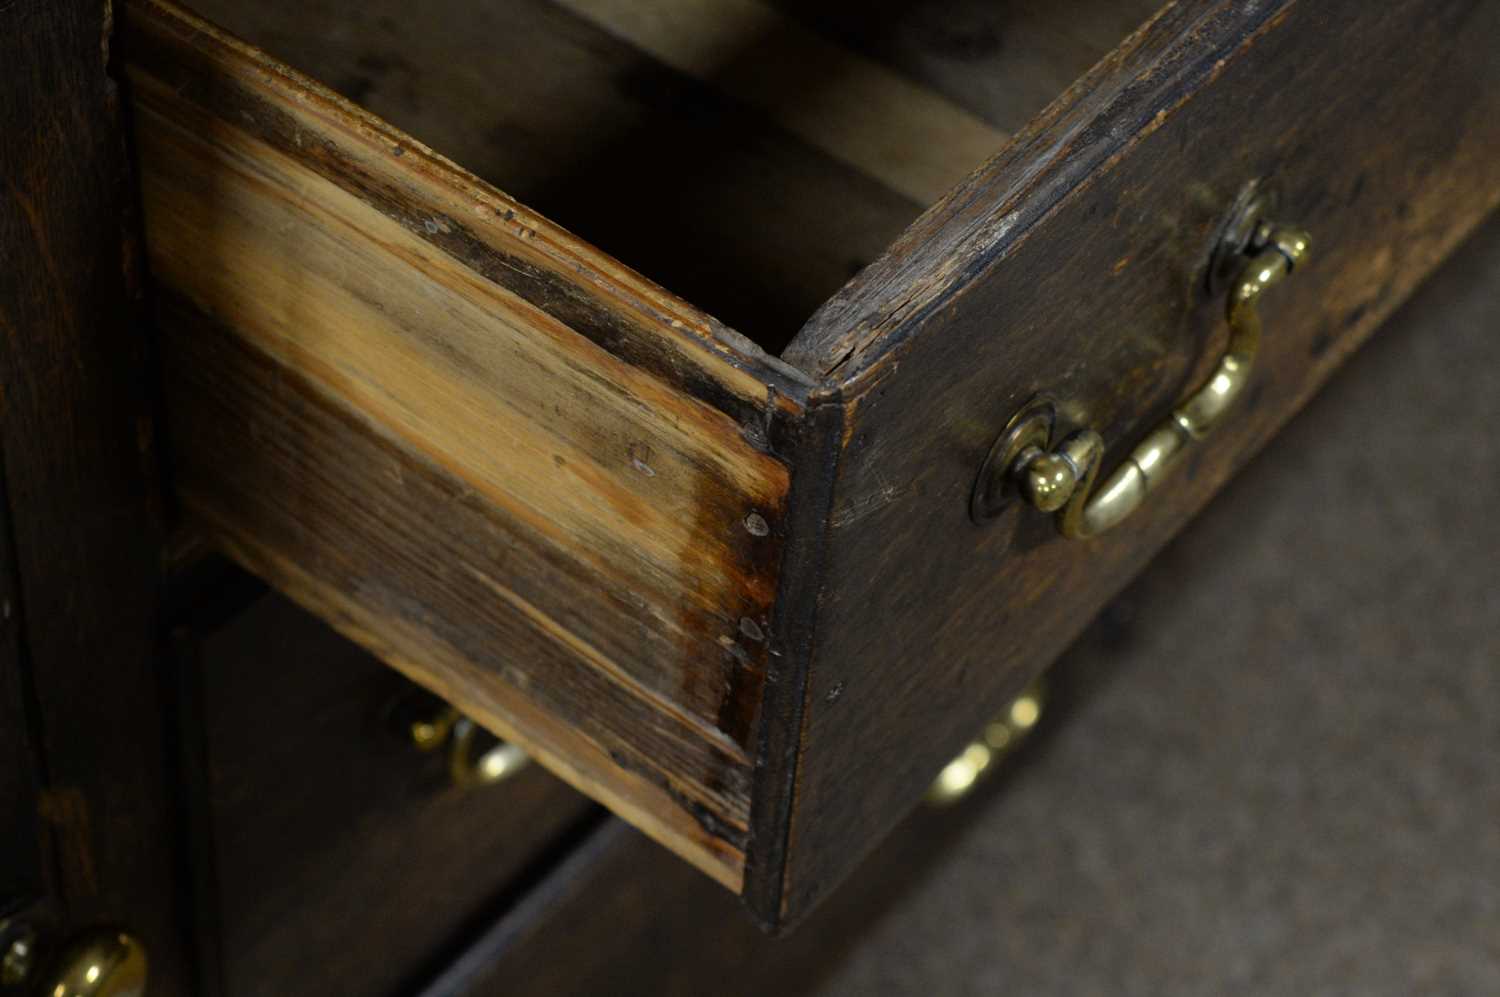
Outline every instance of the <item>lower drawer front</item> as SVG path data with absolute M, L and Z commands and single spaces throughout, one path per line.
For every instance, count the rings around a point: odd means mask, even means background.
M 476 939 L 475 943 L 418 992 L 421 997 L 567 997 L 590 995 L 617 997 L 701 997 L 705 995 L 792 995 L 818 992 L 817 981 L 905 894 L 921 882 L 975 818 L 975 809 L 966 806 L 919 811 L 881 846 L 877 855 L 881 874 L 848 884 L 791 936 L 771 938 L 748 921 L 734 899 L 621 822 L 610 819 Z M 997 781 L 981 789 L 980 798 L 989 798 L 1004 785 Z
M 474 918 L 483 916 L 543 853 L 593 812 L 588 802 L 533 764 L 494 784 L 457 786 L 450 773 L 448 744 L 424 752 L 411 744 L 409 726 L 428 706 L 417 688 L 280 596 L 270 594 L 197 642 L 199 652 L 188 676 L 196 693 L 190 714 L 199 727 L 202 772 L 200 890 L 218 923 L 222 991 L 234 997 L 331 993 L 353 995 L 394 993 L 446 956 Z
M 917 876 L 935 845 L 930 820 L 885 848 L 899 871 L 873 882 L 853 884 L 792 938 L 771 938 L 748 921 L 733 898 L 619 821 L 611 820 L 586 840 L 565 862 L 482 935 L 475 945 L 420 991 L 421 997 L 556 997 L 563 995 L 610 995 L 616 997 L 695 997 L 705 994 L 796 994 L 828 967 L 831 956 L 857 939 L 870 914 Z

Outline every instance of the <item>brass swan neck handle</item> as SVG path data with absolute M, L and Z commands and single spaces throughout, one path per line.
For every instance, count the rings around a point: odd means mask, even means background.
M 1264 293 L 1282 281 L 1307 257 L 1310 236 L 1300 229 L 1261 223 L 1247 245 L 1248 263 L 1230 288 L 1227 307 L 1230 342 L 1211 376 L 1133 449 L 1125 461 L 1097 485 L 1105 446 L 1102 436 L 1092 428 L 1078 429 L 1049 451 L 1051 415 L 1029 417 L 1024 412 L 995 446 L 971 504 L 977 520 L 993 516 L 994 495 L 1014 489 L 1038 511 L 1058 513 L 1058 530 L 1066 537 L 1086 540 L 1119 524 L 1139 508 L 1149 494 L 1167 478 L 1191 443 L 1203 439 L 1220 425 L 1246 387 L 1259 347 L 1262 329 L 1258 303 Z

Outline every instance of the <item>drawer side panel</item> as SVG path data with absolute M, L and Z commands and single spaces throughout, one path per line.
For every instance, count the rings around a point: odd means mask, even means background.
M 716 324 L 375 120 L 176 9 L 149 2 L 127 7 L 126 68 L 134 110 L 150 268 L 157 286 L 175 487 L 183 506 L 245 564 L 395 665 L 534 752 L 556 771 L 737 890 L 748 821 L 750 753 L 756 732 L 789 471 L 768 442 L 799 412 L 800 385 L 765 358 L 733 352 Z

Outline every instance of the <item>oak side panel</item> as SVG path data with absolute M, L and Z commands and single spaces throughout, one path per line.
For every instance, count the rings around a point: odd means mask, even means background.
M 148 343 L 138 307 L 141 278 L 128 155 L 112 61 L 115 28 L 105 0 L 13 0 L 0 4 L 0 450 L 0 529 L 5 530 L 0 634 L 3 699 L 18 693 L 24 709 L 0 708 L 4 764 L 33 786 L 4 803 L 5 883 L 19 891 L 43 890 L 60 935 L 106 923 L 128 927 L 149 949 L 153 993 L 187 992 L 187 955 L 176 902 L 176 846 L 154 638 L 160 529 Z M 0 899 L 0 904 L 39 899 L 22 891 Z M 18 839 L 42 838 L 41 855 Z M 36 863 L 13 877 L 10 862 Z
M 1087 621 L 1331 373 L 1500 199 L 1500 4 L 1431 0 L 1284 2 L 1171 7 L 1047 113 L 1004 154 L 927 216 L 815 318 L 791 353 L 800 364 L 838 380 L 846 413 L 811 660 L 778 910 L 792 921 L 830 890 L 917 799 L 935 772 L 1030 676 L 1054 658 Z M 1284 192 L 1279 215 L 1312 230 L 1316 256 L 1265 302 L 1267 335 L 1251 392 L 1232 418 L 1137 516 L 1113 533 L 1085 542 L 1061 540 L 1049 518 L 1015 509 L 985 528 L 970 524 L 965 505 L 982 457 L 1008 417 L 1039 390 L 1058 396 L 1066 425 L 1099 427 L 1115 460 L 1194 383 L 1222 343 L 1222 300 L 1207 296 L 1202 269 L 1219 219 L 1243 182 L 1269 176 Z
M 737 890 L 748 818 L 751 757 L 766 669 L 789 470 L 776 445 L 799 414 L 806 381 L 687 306 L 382 123 L 177 9 L 150 1 L 129 6 L 127 59 L 140 153 L 149 260 L 158 289 L 175 484 L 180 501 L 242 562 L 387 660 L 535 753 L 551 768 Z

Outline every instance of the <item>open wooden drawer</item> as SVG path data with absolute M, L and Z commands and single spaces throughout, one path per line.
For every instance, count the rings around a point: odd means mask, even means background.
M 160 327 L 172 479 L 182 507 L 245 565 L 730 887 L 770 926 L 799 918 L 917 801 L 934 774 L 1275 429 L 1500 197 L 1500 4 L 1449 0 L 1148 3 L 708 0 L 491 0 L 463 3 L 210 0 L 205 12 L 395 122 L 391 125 L 193 15 L 154 0 L 129 0 L 121 34 Z M 1225 344 L 1226 290 L 1208 279 L 1209 258 L 1249 183 L 1279 192 L 1274 218 L 1312 231 L 1313 258 L 1264 300 L 1265 343 L 1240 406 L 1128 522 L 1088 541 L 1060 537 L 1052 518 L 1014 499 L 981 524 L 969 512 L 981 465 L 1014 414 L 1040 393 L 1055 400 L 1057 432 L 1098 429 L 1109 469 L 1212 369 Z

